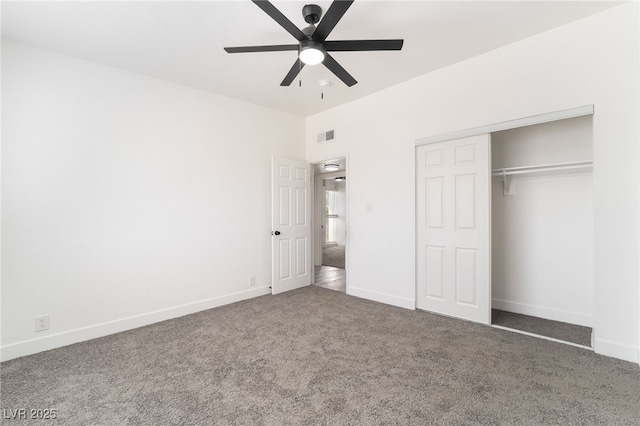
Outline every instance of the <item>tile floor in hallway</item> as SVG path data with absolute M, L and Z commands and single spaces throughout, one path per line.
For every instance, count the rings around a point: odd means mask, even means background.
M 322 266 L 315 266 L 315 281 L 314 285 L 324 288 L 344 292 L 346 292 L 346 273 L 345 269 L 322 265 Z

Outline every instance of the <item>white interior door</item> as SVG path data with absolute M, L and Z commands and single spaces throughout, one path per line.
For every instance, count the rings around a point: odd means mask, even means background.
M 310 193 L 311 184 L 310 165 L 301 161 L 273 157 L 272 162 L 272 293 L 275 294 L 305 286 L 310 285 L 313 268 L 311 261 L 311 224 Z
M 417 150 L 417 304 L 418 308 L 486 324 L 491 321 L 490 238 L 490 134 L 419 146 Z

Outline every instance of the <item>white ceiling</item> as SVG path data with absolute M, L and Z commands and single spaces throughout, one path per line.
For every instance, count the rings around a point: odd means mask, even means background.
M 327 40 L 404 38 L 405 43 L 401 52 L 336 52 L 331 55 L 359 82 L 349 89 L 322 66 L 304 67 L 302 74 L 302 89 L 297 80 L 289 87 L 279 87 L 280 83 L 296 59 L 296 52 L 227 54 L 222 47 L 271 44 L 294 44 L 296 40 L 249 0 L 230 1 L 128 2 L 123 1 L 103 2 L 2 2 L 2 37 L 73 56 L 304 116 L 308 116 L 350 101 L 467 58 L 472 57 L 619 4 L 611 1 L 494 1 L 384 1 L 356 0 Z M 306 1 L 272 1 L 299 28 L 306 26 L 300 11 Z M 321 101 L 319 82 L 327 78 L 332 84 Z M 317 2 L 325 11 L 332 2 L 323 0 Z

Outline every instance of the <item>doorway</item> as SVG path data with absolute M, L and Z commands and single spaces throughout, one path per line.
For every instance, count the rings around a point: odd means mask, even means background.
M 315 276 L 314 284 L 320 287 L 337 291 L 346 292 L 347 226 L 347 172 L 346 157 L 330 159 L 313 165 L 314 175 L 314 257 Z

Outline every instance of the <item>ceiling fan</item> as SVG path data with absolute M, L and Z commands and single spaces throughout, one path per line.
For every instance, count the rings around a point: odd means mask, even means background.
M 326 67 L 349 87 L 355 85 L 357 81 L 328 53 L 338 51 L 360 51 L 401 50 L 403 43 L 403 39 L 378 40 L 360 40 L 326 41 L 328 36 L 352 4 L 354 0 L 335 0 L 330 6 L 321 21 L 322 9 L 317 5 L 311 4 L 305 5 L 302 9 L 303 16 L 309 26 L 301 30 L 267 0 L 251 0 L 295 38 L 298 40 L 298 44 L 236 47 L 224 47 L 228 53 L 269 52 L 278 51 L 298 51 L 298 58 L 280 85 L 289 86 L 300 72 L 305 65 L 316 65 L 321 63 Z

